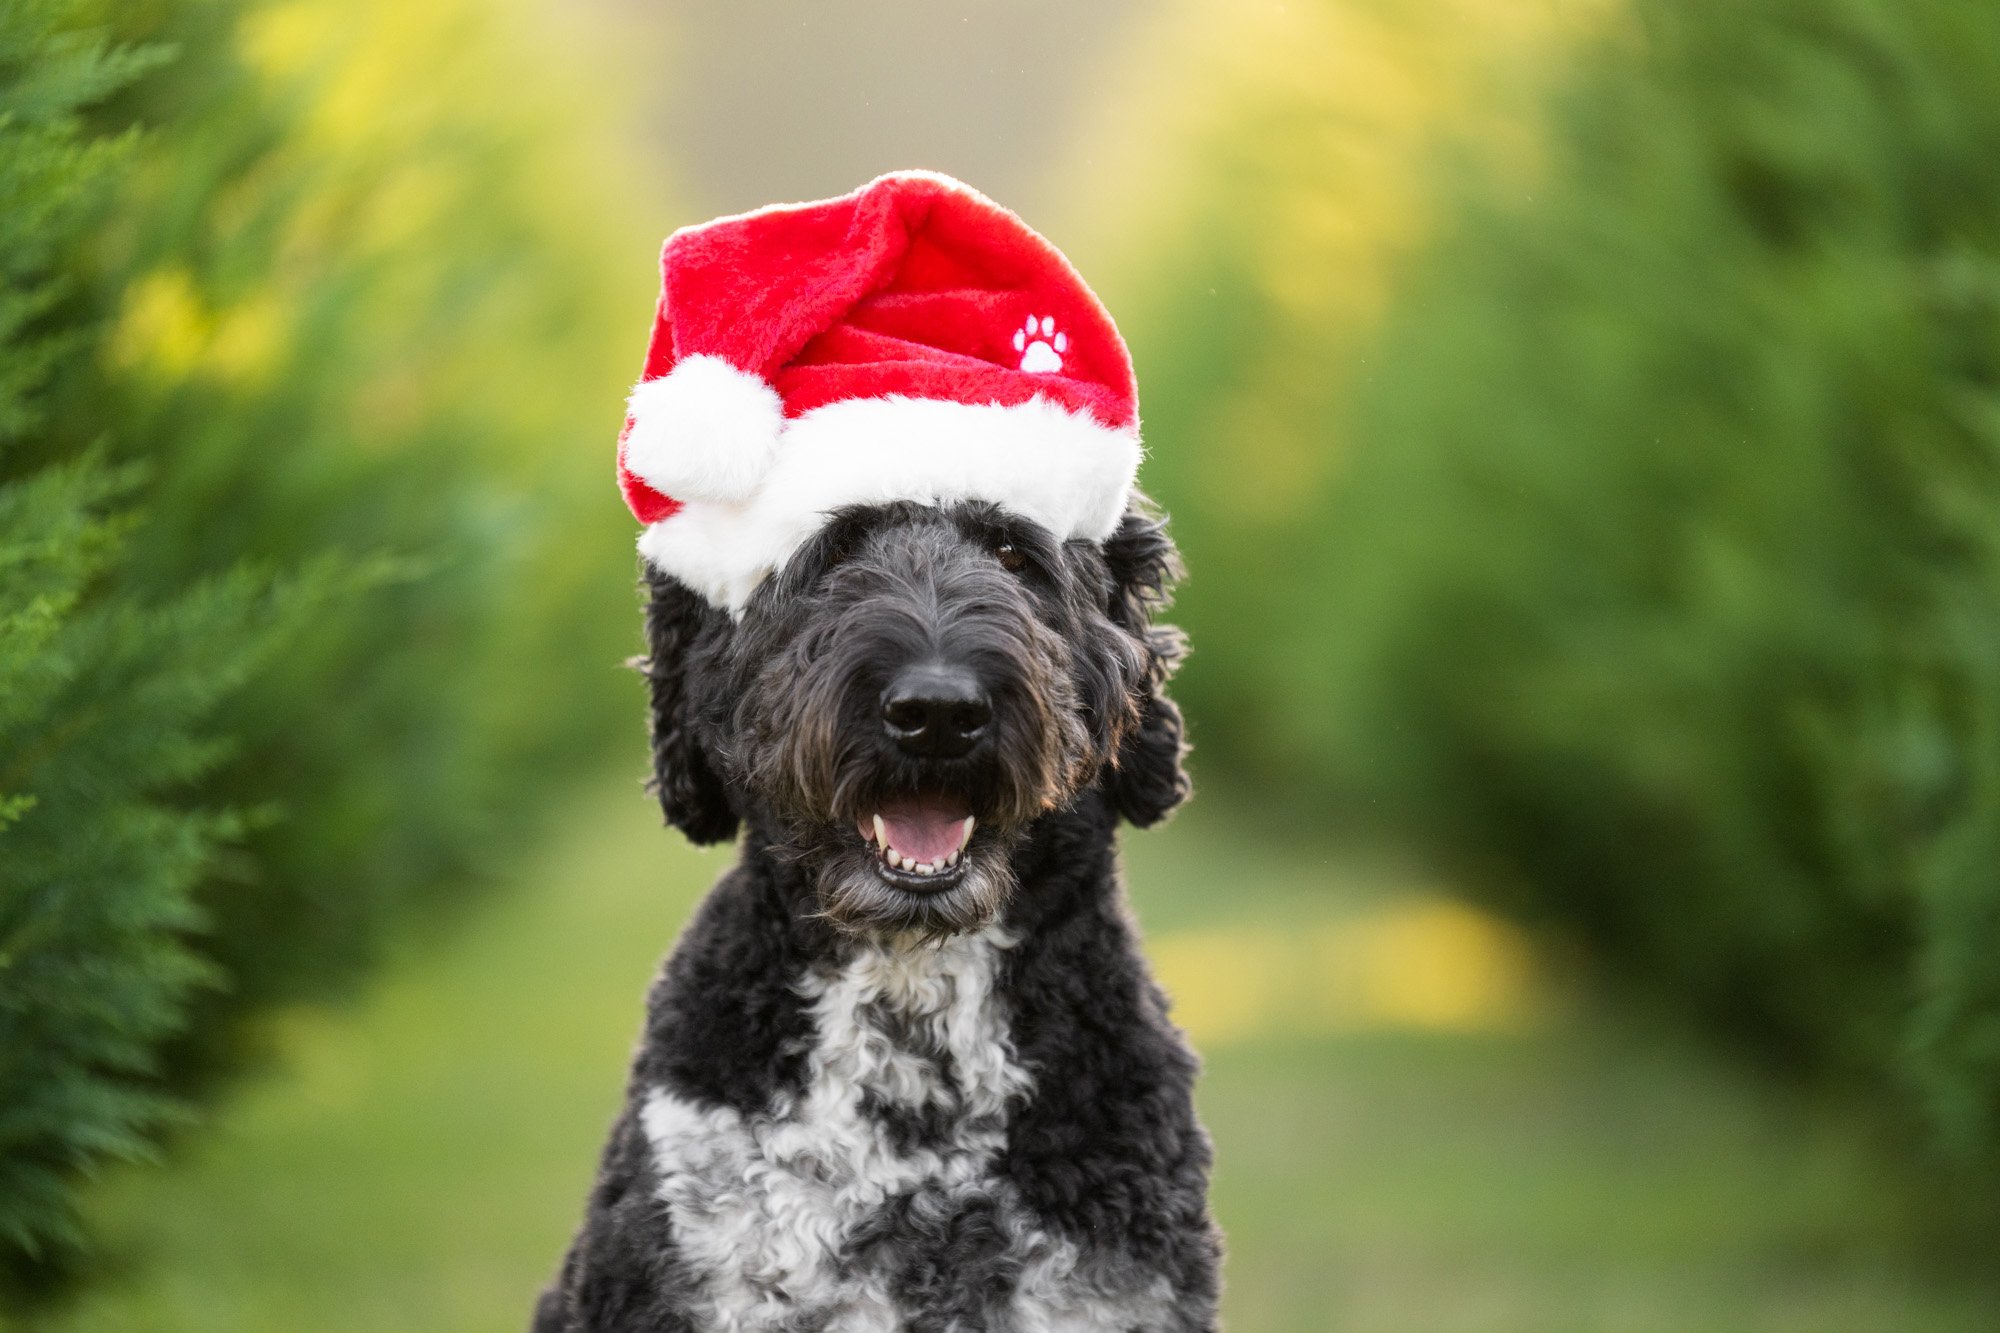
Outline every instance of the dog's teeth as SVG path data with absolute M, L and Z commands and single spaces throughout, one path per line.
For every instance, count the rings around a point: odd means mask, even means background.
M 944 858 L 943 865 L 944 868 L 949 868 L 957 864 L 960 858 L 960 850 L 955 849 Z
M 888 842 L 882 817 L 878 813 L 873 816 L 873 828 L 875 841 L 878 847 L 887 848 Z
M 885 860 L 892 869 L 898 869 L 903 868 L 903 857 L 891 846 L 885 853 Z
M 935 873 L 935 868 L 930 862 L 919 862 L 912 867 L 917 874 L 928 876 Z
M 975 817 L 968 815 L 964 821 L 958 851 L 962 852 L 969 843 L 975 827 L 976 821 Z

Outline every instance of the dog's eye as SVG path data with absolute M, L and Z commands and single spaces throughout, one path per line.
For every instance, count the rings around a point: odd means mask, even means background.
M 1001 543 L 995 550 L 995 556 L 1003 568 L 1010 572 L 1019 572 L 1027 566 L 1028 559 L 1020 550 L 1010 543 Z

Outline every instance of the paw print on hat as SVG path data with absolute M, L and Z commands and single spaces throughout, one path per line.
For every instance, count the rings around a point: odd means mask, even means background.
M 1037 317 L 1030 314 L 1022 329 L 1015 331 L 1013 342 L 1016 351 L 1021 353 L 1020 371 L 1034 373 L 1060 372 L 1063 365 L 1062 355 L 1068 348 L 1067 334 L 1056 331 L 1054 318 L 1050 316 Z

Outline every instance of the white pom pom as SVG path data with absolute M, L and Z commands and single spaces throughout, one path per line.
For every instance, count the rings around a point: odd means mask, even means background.
M 679 499 L 741 502 L 754 494 L 773 461 L 784 425 L 783 401 L 768 383 L 716 356 L 694 355 L 679 361 L 666 376 L 637 384 L 627 402 L 633 424 L 625 443 L 625 467 L 661 493 Z

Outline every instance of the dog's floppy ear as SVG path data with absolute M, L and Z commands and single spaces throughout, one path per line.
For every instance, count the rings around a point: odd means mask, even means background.
M 1133 824 L 1144 828 L 1158 822 L 1189 796 L 1192 788 L 1183 763 L 1187 749 L 1181 713 L 1164 688 L 1186 652 L 1186 639 L 1176 627 L 1154 624 L 1154 615 L 1165 606 L 1182 571 L 1177 551 L 1166 532 L 1164 520 L 1143 496 L 1137 496 L 1118 529 L 1104 544 L 1104 554 L 1116 585 L 1109 610 L 1112 621 L 1141 642 L 1147 657 L 1137 725 L 1124 737 L 1107 782 L 1119 810 Z
M 703 644 L 727 632 L 726 615 L 678 580 L 650 569 L 645 574 L 647 655 L 634 663 L 648 680 L 653 776 L 651 785 L 667 821 L 698 845 L 726 841 L 735 835 L 739 819 L 699 737 L 687 683 L 688 658 Z

